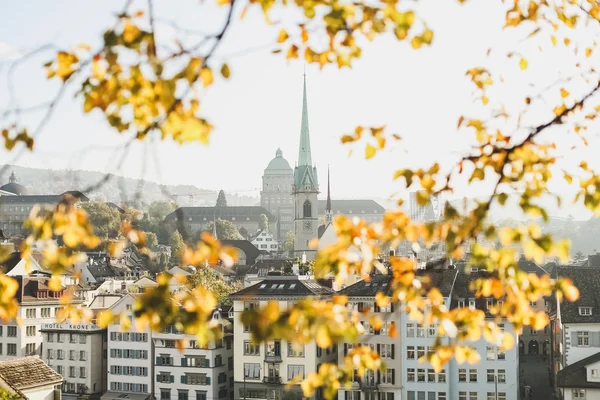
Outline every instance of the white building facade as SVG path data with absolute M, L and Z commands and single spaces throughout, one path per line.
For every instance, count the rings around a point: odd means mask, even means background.
M 106 366 L 106 331 L 94 324 L 49 323 L 42 325 L 41 331 L 44 338 L 42 349 L 42 359 L 59 374 L 65 378 L 61 388 L 63 399 L 98 399 L 106 390 L 107 371 Z
M 234 400 L 248 398 L 268 400 L 280 400 L 284 397 L 302 399 L 303 397 L 299 384 L 291 384 L 290 388 L 285 387 L 295 379 L 302 379 L 312 372 L 316 372 L 323 362 L 337 362 L 337 345 L 327 349 L 319 348 L 315 342 L 301 345 L 282 340 L 272 340 L 266 343 L 256 344 L 252 342 L 250 329 L 241 323 L 240 316 L 245 309 L 264 307 L 270 299 L 279 302 L 280 310 L 285 310 L 299 300 L 307 298 L 327 298 L 332 294 L 332 290 L 310 280 L 300 280 L 295 276 L 272 276 L 231 296 L 234 301 L 233 309 L 234 317 Z M 314 398 L 321 398 L 319 391 Z M 247 297 L 251 293 L 251 300 Z

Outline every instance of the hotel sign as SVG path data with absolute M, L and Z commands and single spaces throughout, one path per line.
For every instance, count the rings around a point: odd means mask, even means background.
M 92 331 L 101 330 L 103 329 L 94 324 L 70 324 L 66 323 L 62 324 L 54 323 L 48 324 L 42 324 L 42 330 L 58 330 L 81 331 Z

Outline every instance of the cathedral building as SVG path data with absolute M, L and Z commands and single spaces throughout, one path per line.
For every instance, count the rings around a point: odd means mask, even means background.
M 261 202 L 261 206 L 268 210 L 277 219 L 276 228 L 276 232 L 271 232 L 279 241 L 283 241 L 288 231 L 294 231 L 294 199 L 292 193 L 292 187 L 294 180 L 294 173 L 287 160 L 283 156 L 281 149 L 277 149 L 275 158 L 272 159 L 265 170 L 262 179 Z

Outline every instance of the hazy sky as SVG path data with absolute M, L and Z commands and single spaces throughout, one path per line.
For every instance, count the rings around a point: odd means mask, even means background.
M 506 51 L 524 36 L 502 31 L 504 16 L 501 1 L 473 0 L 462 6 L 452 0 L 426 0 L 418 2 L 418 10 L 436 34 L 433 47 L 414 52 L 408 43 L 398 42 L 390 35 L 365 45 L 362 58 L 349 69 L 307 67 L 309 117 L 313 159 L 317 164 L 321 183 L 326 182 L 327 164 L 331 167 L 332 190 L 335 197 L 386 197 L 397 190 L 390 177 L 395 169 L 408 166 L 426 166 L 433 161 L 450 159 L 466 149 L 469 142 L 468 133 L 455 131 L 458 116 L 474 109 L 473 86 L 464 76 L 466 69 L 487 63 L 486 52 L 491 46 Z M 297 157 L 301 111 L 303 61 L 287 62 L 282 55 L 271 55 L 279 25 L 266 26 L 258 9 L 251 9 L 243 21 L 236 20 L 218 53 L 218 59 L 228 59 L 233 75 L 227 83 L 220 80 L 202 93 L 202 114 L 216 126 L 209 147 L 193 144 L 180 146 L 169 141 L 156 144 L 136 144 L 120 175 L 140 177 L 145 153 L 148 159 L 145 178 L 169 184 L 185 183 L 208 189 L 252 190 L 260 187 L 262 172 L 279 146 L 292 167 Z M 29 0 L 25 2 L 5 2 L 0 8 L 0 110 L 8 104 L 7 73 L 10 60 L 46 43 L 67 47 L 83 41 L 96 46 L 103 30 L 115 23 L 111 13 L 123 7 L 124 1 L 98 1 L 94 2 Z M 97 114 L 83 115 L 80 102 L 69 93 L 36 143 L 36 151 L 17 160 L 18 165 L 47 168 L 74 168 L 108 171 L 114 166 L 113 148 L 125 140 L 108 127 Z M 518 70 L 517 61 L 499 57 L 495 66 L 514 78 L 514 85 L 499 94 L 520 107 L 529 87 L 524 84 L 534 76 L 540 83 L 549 82 L 567 70 L 561 64 L 561 53 L 557 50 L 530 58 L 530 70 L 523 73 Z M 22 107 L 49 100 L 57 90 L 57 83 L 47 83 L 41 65 L 52 57 L 50 50 L 19 65 L 11 80 Z M 211 32 L 219 26 L 225 10 L 195 1 L 157 1 L 156 14 L 165 19 L 175 21 L 183 27 Z M 364 161 L 362 147 L 348 158 L 349 147 L 340 145 L 339 138 L 359 125 L 382 125 L 402 136 L 403 140 L 374 160 Z M 157 33 L 164 38 L 172 37 L 172 28 L 160 22 Z M 0 149 L 0 163 L 9 162 L 13 156 Z M 28 121 L 33 128 L 37 120 L 33 115 Z M 153 153 L 160 162 L 157 167 Z

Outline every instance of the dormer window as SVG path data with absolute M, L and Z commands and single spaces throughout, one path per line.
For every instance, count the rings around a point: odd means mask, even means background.
M 471 309 L 475 309 L 476 307 L 475 299 L 469 299 L 469 308 Z
M 579 307 L 579 314 L 583 316 L 591 316 L 592 314 L 592 307 Z
M 465 300 L 463 299 L 459 299 L 458 302 L 458 308 L 464 308 L 465 306 Z

